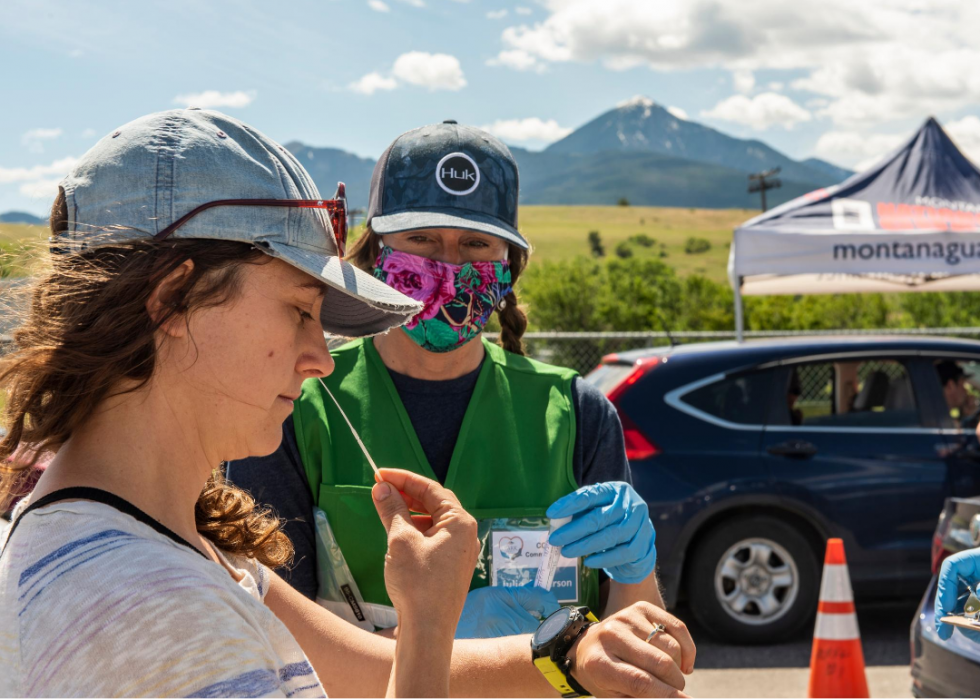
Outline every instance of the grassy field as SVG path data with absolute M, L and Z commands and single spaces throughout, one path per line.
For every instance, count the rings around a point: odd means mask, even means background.
M 25 274 L 24 264 L 28 258 L 28 249 L 38 250 L 48 238 L 48 228 L 44 226 L 35 226 L 24 224 L 14 224 L 0 223 L 0 277 L 9 275 L 18 276 Z
M 42 240 L 47 238 L 48 234 L 48 230 L 47 226 L 38 226 L 23 224 L 0 223 L 0 244 L 16 243 L 20 243 L 26 240 Z
M 724 283 L 730 243 L 734 227 L 754 216 L 758 212 L 746 210 L 723 210 L 645 207 L 525 206 L 520 210 L 520 228 L 534 247 L 531 264 L 547 260 L 559 260 L 590 254 L 588 236 L 591 231 L 599 232 L 607 257 L 615 256 L 617 246 L 626 242 L 635 257 L 657 257 L 676 269 L 680 275 L 700 274 Z M 47 227 L 18 224 L 0 224 L 0 247 L 10 250 L 22 241 L 43 242 L 48 236 Z M 685 252 L 686 241 L 691 237 L 707 240 L 710 244 L 708 251 L 692 254 Z M 645 236 L 652 244 L 646 245 L 636 242 L 638 236 Z
M 734 210 L 686 209 L 659 207 L 607 207 L 527 206 L 520 209 L 520 229 L 533 246 L 532 263 L 544 260 L 560 260 L 590 254 L 588 236 L 590 231 L 598 231 L 607 256 L 614 256 L 618 245 L 626 242 L 636 257 L 660 257 L 681 275 L 701 274 L 721 283 L 726 280 L 726 269 L 733 228 L 756 215 L 756 211 Z M 685 252 L 686 241 L 691 237 L 706 239 L 712 246 L 705 252 L 690 254 Z M 637 243 L 628 243 L 631 237 L 644 235 L 657 242 L 648 247 Z

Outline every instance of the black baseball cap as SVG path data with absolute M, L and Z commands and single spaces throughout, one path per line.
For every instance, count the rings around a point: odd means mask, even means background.
M 442 123 L 425 126 L 402 134 L 385 151 L 375 166 L 372 178 L 367 223 L 375 233 L 381 235 L 430 228 L 447 228 L 476 231 L 498 237 L 527 250 L 529 245 L 517 229 L 519 181 L 517 164 L 507 146 L 488 132 L 448 120 Z

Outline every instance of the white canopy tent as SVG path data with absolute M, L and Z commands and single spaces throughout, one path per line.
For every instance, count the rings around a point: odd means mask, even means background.
M 755 218 L 736 229 L 729 259 L 729 277 L 735 291 L 736 330 L 739 342 L 743 339 L 744 325 L 742 295 L 760 295 L 916 291 L 980 291 L 980 172 L 956 147 L 935 120 L 931 117 L 909 142 L 865 172 L 856 174 L 841 184 L 804 195 Z

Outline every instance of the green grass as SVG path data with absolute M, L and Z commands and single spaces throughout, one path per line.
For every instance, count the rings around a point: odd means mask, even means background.
M 757 211 L 732 209 L 724 210 L 657 207 L 581 206 L 523 206 L 520 210 L 520 229 L 534 247 L 531 264 L 547 260 L 561 260 L 589 254 L 588 233 L 595 230 L 599 232 L 608 257 L 615 256 L 616 246 L 643 233 L 657 242 L 648 247 L 634 243 L 630 244 L 634 259 L 649 257 L 659 258 L 663 249 L 667 254 L 662 260 L 676 270 L 679 275 L 701 274 L 715 281 L 726 282 L 726 269 L 733 228 L 755 215 Z M 0 224 L 0 246 L 12 252 L 19 242 L 42 242 L 49 235 L 46 227 L 21 224 Z M 684 248 L 690 237 L 707 239 L 712 244 L 709 251 L 696 254 L 686 254 Z
M 658 258 L 662 249 L 668 254 L 661 260 L 676 269 L 679 275 L 701 274 L 715 281 L 726 282 L 726 269 L 733 229 L 758 213 L 750 210 L 723 210 L 644 207 L 525 206 L 520 209 L 520 229 L 533 246 L 532 264 L 545 260 L 561 260 L 589 254 L 588 233 L 594 230 L 599 231 L 607 256 L 615 256 L 616 246 L 640 234 L 645 234 L 656 241 L 655 245 L 647 247 L 632 243 L 633 259 L 648 257 Z M 683 250 L 690 237 L 705 238 L 712 244 L 709 251 L 697 254 L 688 254 Z
M 37 250 L 47 240 L 49 233 L 47 226 L 37 226 L 26 224 L 18 224 L 0 223 L 0 277 L 9 276 L 21 276 L 25 274 L 31 250 Z
M 546 260 L 560 260 L 589 255 L 588 234 L 594 230 L 599 231 L 607 257 L 614 257 L 617 245 L 643 233 L 655 240 L 656 244 L 648 247 L 632 243 L 633 259 L 648 257 L 659 258 L 661 249 L 666 251 L 667 257 L 661 259 L 676 270 L 679 275 L 701 274 L 717 282 L 727 283 L 727 261 L 734 228 L 759 213 L 754 210 L 730 209 L 696 209 L 663 207 L 573 206 L 521 206 L 519 228 L 533 246 L 531 265 Z M 712 248 L 705 253 L 687 254 L 684 249 L 690 237 L 708 239 Z M 354 239 L 364 228 L 359 225 L 351 234 Z
M 0 223 L 0 243 L 18 243 L 26 241 L 38 241 L 46 239 L 49 234 L 49 228 L 45 225 L 39 225 L 4 223 Z

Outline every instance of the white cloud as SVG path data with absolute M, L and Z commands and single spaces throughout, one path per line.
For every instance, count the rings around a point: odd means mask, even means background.
M 367 3 L 370 8 L 375 11 L 383 13 L 387 13 L 390 12 L 390 8 L 386 3 L 381 0 L 368 0 Z
M 742 93 L 750 93 L 753 89 L 755 85 L 755 78 L 752 70 L 742 70 L 733 71 L 733 83 L 736 90 Z
M 829 100 L 816 114 L 830 119 L 844 130 L 968 108 L 980 102 L 980 44 L 976 40 L 976 27 L 980 25 L 980 2 L 951 0 L 818 0 L 814 3 L 788 3 L 783 0 L 754 0 L 730 4 L 716 0 L 541 0 L 548 16 L 542 21 L 505 28 L 501 36 L 501 51 L 523 51 L 527 57 L 498 64 L 525 69 L 531 58 L 544 64 L 558 62 L 598 62 L 615 71 L 643 65 L 662 72 L 706 68 L 757 72 L 761 70 L 793 71 L 804 76 L 792 82 L 792 87 Z
M 866 169 L 909 139 L 910 134 L 871 134 L 852 131 L 830 131 L 823 134 L 818 140 L 814 149 L 816 156 L 851 167 L 859 171 Z
M 21 144 L 27 148 L 31 152 L 36 153 L 40 153 L 44 152 L 44 142 L 56 139 L 63 134 L 62 128 L 35 128 L 24 133 L 21 138 Z
M 79 159 L 72 157 L 67 157 L 55 161 L 48 165 L 40 165 L 29 168 L 6 168 L 0 167 L 0 184 L 7 184 L 19 182 L 30 182 L 52 177 L 64 177 L 77 163 Z
M 399 0 L 402 2 L 411 6 L 418 8 L 422 8 L 426 6 L 424 0 Z
M 534 56 L 521 49 L 502 51 L 494 58 L 487 61 L 487 65 L 494 66 L 503 66 L 522 71 L 531 70 L 540 70 L 544 69 L 544 65 L 538 62 L 538 59 Z
M 904 144 L 912 137 L 913 133 L 909 132 L 895 133 L 876 133 L 857 131 L 843 131 L 835 130 L 824 133 L 818 140 L 814 148 L 815 155 L 846 165 L 860 171 L 872 166 L 883 157 Z M 969 115 L 957 120 L 943 124 L 943 128 L 961 151 L 976 164 L 980 167 L 980 116 Z
M 432 91 L 443 90 L 458 91 L 467 85 L 460 63 L 455 57 L 447 54 L 431 54 L 423 52 L 410 52 L 401 55 L 395 60 L 390 74 L 386 75 L 379 72 L 373 72 L 365 75 L 358 80 L 348 85 L 348 89 L 366 95 L 371 95 L 378 91 L 391 91 L 405 84 L 424 87 Z
M 775 92 L 779 92 L 783 90 L 785 86 L 783 82 L 773 81 L 768 84 L 769 89 Z
M 6 168 L 0 167 L 0 185 L 9 184 L 18 184 L 18 192 L 23 196 L 35 199 L 53 200 L 57 192 L 57 187 L 61 180 L 77 163 L 79 159 L 72 157 L 67 157 L 54 161 L 48 165 L 39 165 L 28 168 Z
M 531 141 L 552 142 L 563 138 L 573 131 L 573 129 L 560 126 L 554 118 L 546 121 L 536 117 L 530 117 L 522 119 L 498 120 L 492 124 L 482 126 L 483 129 L 497 136 L 506 142 L 522 142 Z
M 242 108 L 247 106 L 255 100 L 257 94 L 254 90 L 246 91 L 222 92 L 215 90 L 208 90 L 198 93 L 189 93 L 176 96 L 172 101 L 176 104 L 198 107 L 203 109 L 222 108 Z
M 980 117 L 970 115 L 958 120 L 945 124 L 944 128 L 960 150 L 980 168 Z
M 532 9 L 527 7 L 520 6 L 515 8 L 515 13 L 521 15 L 529 15 L 533 13 Z
M 403 54 L 397 58 L 393 66 L 392 73 L 395 78 L 406 83 L 427 88 L 431 91 L 442 90 L 456 91 L 462 89 L 467 84 L 458 59 L 448 54 L 432 54 L 424 52 L 414 51 Z
M 60 183 L 60 179 L 42 179 L 22 184 L 18 189 L 19 193 L 24 196 L 34 199 L 39 199 L 48 201 L 52 201 L 58 193 L 58 187 Z
M 500 19 L 506 17 L 508 13 L 508 9 L 502 9 L 495 11 L 490 11 L 486 13 L 486 17 L 493 20 Z
M 679 119 L 685 120 L 689 120 L 688 113 L 682 108 L 675 106 L 667 106 L 666 109 L 670 114 Z
M 357 81 L 352 83 L 348 86 L 350 90 L 366 95 L 371 95 L 378 90 L 385 91 L 394 90 L 398 85 L 397 81 L 393 78 L 384 76 L 376 71 L 365 75 Z
M 720 102 L 713 109 L 700 112 L 702 117 L 734 122 L 751 127 L 756 130 L 765 130 L 773 126 L 780 126 L 791 130 L 795 124 L 812 120 L 811 113 L 784 95 L 771 92 L 765 92 L 750 98 L 744 95 L 734 95 Z
M 96 130 L 91 128 L 87 128 L 81 134 L 82 138 L 89 139 L 94 138 L 97 134 Z

